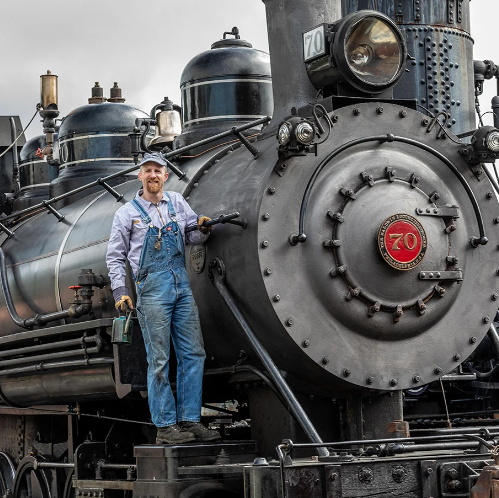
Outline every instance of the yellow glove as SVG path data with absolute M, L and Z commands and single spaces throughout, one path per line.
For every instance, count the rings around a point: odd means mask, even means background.
M 201 225 L 205 222 L 210 221 L 212 219 L 206 216 L 202 216 L 198 218 L 198 229 L 201 233 L 205 234 L 209 234 L 211 232 L 212 228 L 212 226 L 205 227 Z
M 123 312 L 126 312 L 134 309 L 132 301 L 130 297 L 126 295 L 123 295 L 117 302 L 116 300 L 115 306 L 116 310 L 119 310 Z

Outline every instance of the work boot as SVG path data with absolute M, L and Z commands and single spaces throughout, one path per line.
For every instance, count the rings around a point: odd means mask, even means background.
M 220 433 L 216 430 L 209 429 L 200 422 L 183 421 L 178 423 L 183 430 L 186 430 L 194 435 L 196 441 L 215 441 L 221 439 Z
M 156 444 L 181 444 L 185 443 L 192 442 L 196 439 L 193 433 L 190 432 L 181 428 L 176 424 L 170 426 L 164 427 L 160 427 L 157 431 Z

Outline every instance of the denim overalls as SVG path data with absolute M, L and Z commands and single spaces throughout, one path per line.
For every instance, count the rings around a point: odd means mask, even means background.
M 131 201 L 141 217 L 143 223 L 149 226 L 143 244 L 137 273 L 135 277 L 137 294 L 137 313 L 146 348 L 148 364 L 147 382 L 148 390 L 148 400 L 152 421 L 156 427 L 165 427 L 181 421 L 199 421 L 201 412 L 202 385 L 205 354 L 197 307 L 190 286 L 189 278 L 185 268 L 184 242 L 176 220 L 176 214 L 169 196 L 167 196 L 168 210 L 171 221 L 160 229 L 152 225 L 151 218 L 136 199 Z M 177 411 L 169 379 L 170 335 L 173 343 L 177 359 Z

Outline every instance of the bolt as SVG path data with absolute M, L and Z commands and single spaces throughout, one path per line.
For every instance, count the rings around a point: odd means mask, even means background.
M 423 125 L 421 126 L 427 127 L 429 124 L 429 120 L 425 118 L 426 119 L 423 119 L 421 123 Z
M 493 221 L 494 221 L 495 224 L 499 224 L 499 217 L 495 217 Z
M 310 346 L 310 341 L 308 340 L 304 340 L 302 343 L 302 347 L 307 348 Z
M 438 366 L 434 369 L 435 374 L 439 375 L 442 371 L 442 368 Z
M 286 169 L 287 165 L 284 163 L 280 165 L 279 168 L 282 172 L 283 171 Z
M 264 213 L 262 216 L 262 218 L 264 221 L 268 221 L 270 218 L 270 214 L 268 213 Z
M 339 119 L 339 117 L 335 114 L 333 114 L 331 118 L 333 123 L 337 123 Z
M 395 379 L 391 379 L 390 381 L 390 385 L 393 387 L 395 387 L 397 384 L 397 380 Z
M 370 385 L 372 385 L 374 382 L 374 378 L 371 376 L 370 376 L 366 378 L 366 383 Z
M 418 375 L 414 375 L 413 378 L 413 382 L 415 383 L 419 383 L 421 379 L 422 378 Z
M 274 302 L 279 302 L 281 298 L 280 299 L 280 295 L 276 294 L 277 295 L 274 295 L 272 299 L 273 299 Z
M 461 354 L 457 353 L 456 353 L 453 358 L 454 360 L 454 361 L 458 362 L 460 360 L 461 356 Z
M 446 473 L 449 478 L 452 479 L 457 479 L 458 475 L 458 473 L 457 469 L 453 468 L 449 468 Z
M 499 298 L 499 294 L 497 293 L 493 293 L 491 297 L 492 297 L 492 300 L 497 301 Z
M 267 276 L 271 275 L 272 274 L 272 270 L 271 268 L 267 268 L 264 270 L 264 274 Z
M 322 360 L 322 364 L 327 365 L 329 362 L 330 361 L 328 357 L 324 357 Z
M 401 118 L 405 118 L 407 115 L 407 111 L 403 110 L 401 111 L 400 111 L 399 115 Z
M 261 243 L 261 247 L 263 248 L 267 248 L 269 244 L 270 243 L 266 240 L 263 240 Z
M 492 199 L 494 195 L 493 192 L 489 191 L 488 193 L 487 191 L 486 198 L 488 199 Z
M 425 471 L 425 473 L 427 476 L 431 476 L 433 473 L 433 469 L 431 468 L 427 468 Z
M 383 114 L 384 110 L 384 108 L 382 107 L 378 107 L 376 111 L 379 115 Z
M 333 473 L 330 475 L 330 479 L 333 481 L 335 481 L 337 479 L 338 475 L 337 473 Z
M 344 377 L 349 377 L 351 374 L 351 370 L 347 368 L 343 369 L 342 373 Z
M 490 320 L 489 316 L 484 316 L 482 320 L 484 324 L 486 324 L 490 322 Z
M 289 327 L 291 327 L 293 324 L 293 320 L 292 318 L 288 318 L 285 322 L 285 325 Z
M 475 344 L 477 341 L 477 337 L 473 336 L 469 339 L 470 344 Z
M 269 187 L 268 189 L 268 193 L 271 195 L 275 194 L 276 190 L 276 188 L 274 187 Z
M 355 108 L 353 111 L 353 113 L 355 116 L 359 116 L 361 112 L 359 108 Z

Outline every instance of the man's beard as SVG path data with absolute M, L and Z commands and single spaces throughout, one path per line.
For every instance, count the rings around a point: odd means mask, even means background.
M 160 183 L 147 182 L 146 187 L 147 191 L 152 194 L 156 194 L 160 192 L 162 187 L 161 187 Z

